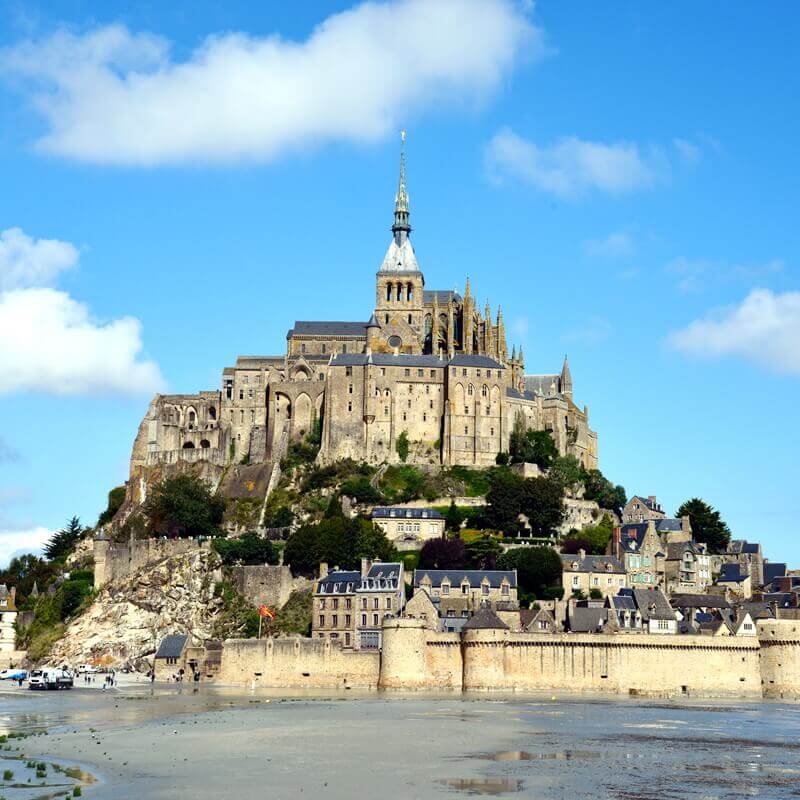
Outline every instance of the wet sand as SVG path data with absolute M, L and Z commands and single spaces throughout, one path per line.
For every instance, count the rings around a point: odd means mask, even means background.
M 86 798 L 232 798 L 373 797 L 379 794 L 402 798 L 489 796 L 542 798 L 611 798 L 643 800 L 800 797 L 800 705 L 772 703 L 670 703 L 610 698 L 394 695 L 320 692 L 287 697 L 285 693 L 168 686 L 137 685 L 104 692 L 79 687 L 69 692 L 39 693 L 0 687 L 0 725 L 5 730 L 42 734 L 6 743 L 21 749 L 5 753 L 84 767 L 99 780 L 82 788 Z M 28 800 L 22 789 L 2 788 L 0 794 L 11 800 Z

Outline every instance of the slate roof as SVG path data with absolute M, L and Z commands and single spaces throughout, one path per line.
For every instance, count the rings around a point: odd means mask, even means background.
M 164 658 L 179 658 L 182 654 L 189 637 L 188 635 L 168 635 L 163 638 L 155 655 L 155 659 Z
M 773 581 L 775 577 L 780 577 L 786 575 L 787 564 L 778 562 L 772 563 L 768 562 L 763 565 L 763 576 L 764 584 L 767 585 Z
M 630 594 L 619 594 L 615 596 L 610 596 L 607 600 L 608 606 L 616 610 L 629 610 L 634 611 L 638 609 L 634 597 Z
M 296 335 L 303 336 L 326 335 L 365 337 L 366 323 L 362 322 L 342 321 L 301 321 L 295 321 L 293 328 L 288 331 L 287 336 Z
M 697 554 L 702 552 L 694 541 L 686 541 L 684 542 L 676 542 L 668 543 L 666 547 L 667 553 L 667 558 L 670 560 L 678 560 L 682 557 L 684 552 L 688 550 L 694 554 Z
M 742 608 L 746 610 L 754 621 L 761 619 L 770 619 L 774 617 L 772 610 L 768 604 L 763 602 L 747 602 L 742 604 Z
M 337 354 L 332 354 L 331 366 L 362 366 L 370 363 L 379 366 L 442 368 L 446 367 L 448 363 L 446 359 L 441 359 L 434 355 L 388 354 Z
M 723 595 L 692 594 L 686 593 L 676 593 L 671 595 L 670 602 L 673 608 L 689 609 L 704 608 L 730 608 L 731 604 L 726 599 Z
M 625 574 L 625 569 L 619 560 L 615 556 L 595 555 L 586 555 L 582 558 L 577 554 L 565 554 L 560 554 L 562 562 L 562 567 L 566 570 L 573 572 L 620 574 Z M 577 567 L 572 566 L 573 562 L 577 562 Z M 607 569 L 610 564 L 611 569 Z
M 361 579 L 359 589 L 368 591 L 377 590 L 389 590 L 397 588 L 399 579 L 401 572 L 401 564 L 397 562 L 379 562 L 373 564 L 365 577 Z
M 719 581 L 724 582 L 740 583 L 745 581 L 749 576 L 749 575 L 741 573 L 739 563 L 726 563 L 721 565 L 721 571 Z
M 460 367 L 484 367 L 492 369 L 504 369 L 503 365 L 488 356 L 480 355 L 457 354 L 449 361 L 449 366 Z
M 506 578 L 511 588 L 515 588 L 517 584 L 517 575 L 516 570 L 444 570 L 414 569 L 413 587 L 420 587 L 423 577 L 428 576 L 431 582 L 431 587 L 440 588 L 442 581 L 447 577 L 453 586 L 460 586 L 463 578 L 466 577 L 471 586 L 480 586 L 486 577 L 491 588 L 499 588 Z
M 389 507 L 377 506 L 373 508 L 372 515 L 373 518 L 396 518 L 401 519 L 405 518 L 418 519 L 442 519 L 443 517 L 441 513 L 435 509 L 431 508 Z
M 595 633 L 604 625 L 608 618 L 608 611 L 603 607 L 576 607 L 569 616 L 569 627 L 572 632 Z
M 635 601 L 644 621 L 652 619 L 659 620 L 675 620 L 675 613 L 665 595 L 660 589 L 633 589 L 632 591 Z
M 526 391 L 523 393 L 512 387 L 507 387 L 506 392 L 506 397 L 511 397 L 517 399 L 534 400 L 536 395 L 532 392 Z
M 553 391 L 551 387 L 554 382 L 555 386 L 555 393 L 558 394 L 560 383 L 560 374 L 553 374 L 551 375 L 525 375 L 524 379 L 526 391 L 544 395 L 552 395 Z
M 316 592 L 328 594 L 343 594 L 353 592 L 357 586 L 361 584 L 361 575 L 360 571 L 353 571 L 337 570 L 328 573 L 326 577 L 318 581 Z
M 462 299 L 458 292 L 451 290 L 424 290 L 423 295 L 423 302 L 432 304 L 435 295 L 439 304 L 447 304 L 452 299 L 459 301 Z
M 494 611 L 487 607 L 483 607 L 463 625 L 462 630 L 488 630 L 492 629 L 509 630 L 508 626 L 500 619 Z

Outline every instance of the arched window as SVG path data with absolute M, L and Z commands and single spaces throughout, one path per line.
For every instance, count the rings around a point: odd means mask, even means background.
M 194 444 L 190 441 L 188 441 L 183 444 L 183 449 L 194 449 Z
M 217 414 L 216 410 L 214 406 L 210 406 L 208 411 L 210 420 L 216 420 L 217 418 Z
M 402 284 L 398 283 L 396 286 L 396 300 L 401 302 L 402 298 Z
M 410 303 L 413 299 L 413 285 L 409 283 L 407 286 L 407 299 Z
M 392 285 L 391 283 L 387 283 L 386 288 L 386 299 L 387 301 L 391 301 L 392 297 Z
M 412 315 L 410 314 L 408 314 L 408 324 L 412 324 Z
M 485 383 L 482 387 L 482 397 L 484 398 L 488 397 L 488 391 L 489 393 L 488 387 Z
M 468 388 L 468 396 L 473 396 L 474 394 L 474 387 L 471 383 Z
M 210 443 L 207 439 L 203 439 L 200 443 L 200 447 L 204 449 L 206 449 L 210 448 Z

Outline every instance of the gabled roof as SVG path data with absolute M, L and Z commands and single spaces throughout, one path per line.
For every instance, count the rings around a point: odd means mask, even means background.
M 296 321 L 293 328 L 287 333 L 287 337 L 292 335 L 299 336 L 329 335 L 359 337 L 365 337 L 366 323 L 362 322 L 340 321 Z
M 189 635 L 168 635 L 163 638 L 155 655 L 155 658 L 178 658 L 181 656 L 189 638 Z
M 786 575 L 787 567 L 787 563 L 776 562 L 774 563 L 768 562 L 763 565 L 763 575 L 764 585 L 767 585 L 772 582 L 774 578 Z
M 543 395 L 559 394 L 560 380 L 560 374 L 553 374 L 551 375 L 524 375 L 525 391 Z
M 521 627 L 530 632 L 535 632 L 539 629 L 532 627 L 542 621 L 547 622 L 550 626 L 555 627 L 555 621 L 553 615 L 548 609 L 542 608 L 536 610 L 520 610 Z
M 516 570 L 446 570 L 414 569 L 413 587 L 419 587 L 425 577 L 429 577 L 432 588 L 440 588 L 445 577 L 454 586 L 460 586 L 465 577 L 472 587 L 480 586 L 484 579 L 487 579 L 491 588 L 499 588 L 505 578 L 511 588 L 515 588 L 517 584 L 517 575 Z
M 675 620 L 675 613 L 662 590 L 657 588 L 649 589 L 636 588 L 631 590 L 637 606 L 642 616 L 643 620 L 647 621 L 651 619 L 659 620 Z
M 704 548 L 701 548 L 696 542 L 689 540 L 691 541 L 675 542 L 671 542 L 666 545 L 667 557 L 670 560 L 679 560 L 687 550 L 695 555 L 705 553 Z
M 483 607 L 471 618 L 467 621 L 461 630 L 488 630 L 492 629 L 509 630 L 508 626 L 503 622 L 491 608 L 487 607 Z
M 576 607 L 572 611 L 569 617 L 569 627 L 572 632 L 587 632 L 592 633 L 596 632 L 602 628 L 608 618 L 608 612 L 606 608 L 602 607 Z
M 562 567 L 566 570 L 573 572 L 620 574 L 625 574 L 625 568 L 617 558 L 613 556 L 597 555 L 585 555 L 581 558 L 579 554 L 567 554 L 561 553 L 560 557 L 562 561 Z M 574 568 L 573 563 L 577 565 Z
M 724 595 L 673 593 L 670 598 L 670 603 L 673 608 L 689 609 L 708 608 L 730 608 L 731 604 L 726 599 Z

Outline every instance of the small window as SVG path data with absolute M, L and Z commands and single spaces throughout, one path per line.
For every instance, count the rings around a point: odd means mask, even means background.
M 405 376 L 410 376 L 410 369 L 406 368 L 404 371 Z

